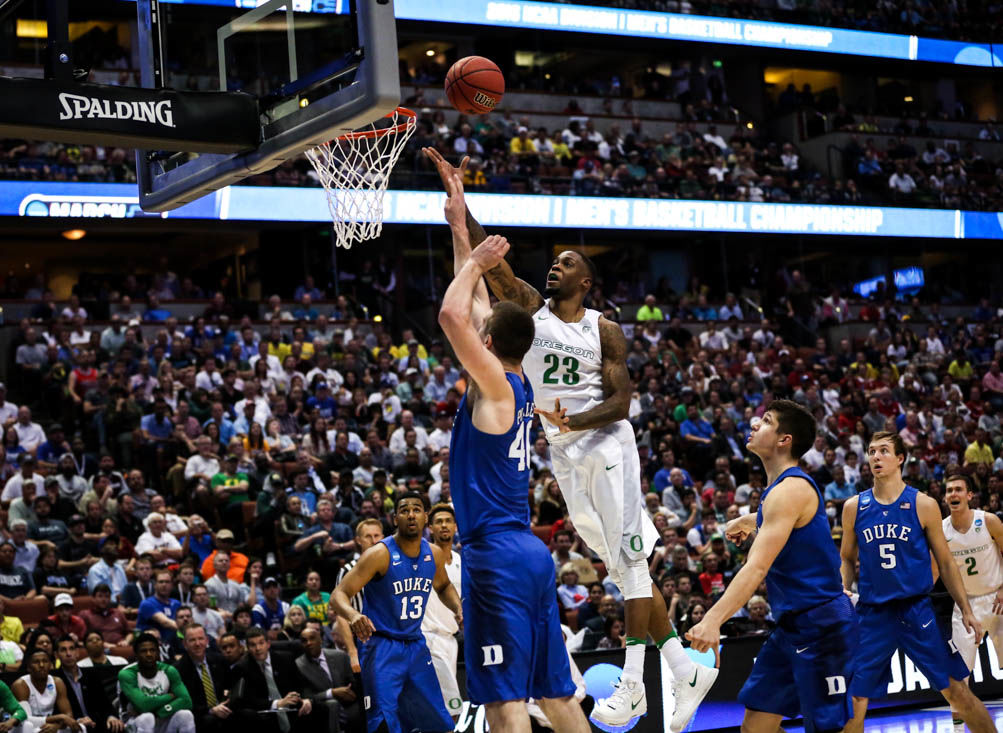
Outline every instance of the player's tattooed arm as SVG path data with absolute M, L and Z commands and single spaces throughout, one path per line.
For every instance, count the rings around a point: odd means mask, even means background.
M 538 310 L 543 306 L 545 301 L 542 295 L 529 284 L 515 276 L 510 266 L 504 261 L 484 275 L 491 291 L 498 299 L 514 302 L 532 313 Z
M 499 299 L 513 302 L 533 313 L 543 306 L 545 301 L 542 295 L 533 287 L 524 281 L 516 277 L 511 267 L 504 260 L 484 274 L 492 293 Z M 478 241 L 474 229 L 469 229 L 471 245 Z M 468 214 L 468 228 L 471 219 Z
M 568 425 L 570 430 L 583 430 L 597 428 L 627 418 L 632 394 L 632 387 L 626 362 L 628 350 L 627 343 L 621 328 L 617 323 L 601 317 L 598 324 L 602 354 L 602 363 L 601 372 L 605 397 L 603 402 L 587 411 L 569 416 Z

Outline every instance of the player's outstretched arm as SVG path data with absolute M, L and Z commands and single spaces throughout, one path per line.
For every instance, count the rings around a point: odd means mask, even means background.
M 454 255 L 454 275 L 461 270 L 472 248 L 484 241 L 488 235 L 466 206 L 465 198 L 451 209 L 453 178 L 458 178 L 462 195 L 462 180 L 470 156 L 465 156 L 458 167 L 451 166 L 435 148 L 423 148 L 423 153 L 435 165 L 448 196 L 446 217 L 453 233 Z M 536 289 L 515 276 L 508 264 L 503 260 L 485 275 L 496 298 L 515 302 L 533 312 L 542 307 L 544 300 Z
M 447 192 L 447 198 L 445 206 L 445 215 L 451 229 L 454 259 L 454 273 L 459 273 L 470 257 L 471 248 L 466 220 L 466 208 L 462 176 L 460 172 L 444 164 L 449 170 L 444 172 L 440 170 Z M 487 288 L 483 278 L 479 278 L 474 290 L 471 318 L 474 328 L 479 331 L 482 325 L 490 313 L 491 307 Z
M 857 513 L 858 498 L 854 496 L 845 502 L 842 511 L 842 524 L 843 532 L 840 549 L 841 563 L 840 574 L 845 591 L 850 591 L 856 578 L 856 564 L 858 549 L 855 531 L 855 520 Z
M 598 428 L 628 417 L 632 388 L 626 361 L 628 351 L 627 343 L 621 328 L 618 324 L 601 316 L 598 323 L 602 355 L 602 363 L 601 372 L 605 397 L 603 402 L 588 410 L 568 417 L 568 428 L 573 431 Z
M 982 628 L 972 611 L 960 572 L 954 560 L 944 535 L 941 515 L 937 501 L 920 492 L 917 496 L 917 512 L 931 551 L 938 566 L 944 585 L 961 611 L 963 624 L 968 631 L 975 634 L 977 639 L 982 639 Z
M 351 606 L 350 599 L 378 574 L 382 575 L 387 572 L 389 565 L 389 552 L 385 544 L 379 543 L 365 551 L 355 565 L 345 576 L 331 594 L 330 604 L 338 615 L 346 620 L 355 634 L 363 642 L 367 641 L 375 629 L 370 620 Z
M 457 593 L 446 572 L 443 552 L 436 546 L 432 544 L 432 552 L 436 565 L 436 572 L 433 581 L 433 588 L 444 605 L 453 612 L 458 625 L 462 627 L 463 620 L 461 600 Z
M 717 647 L 720 641 L 720 627 L 747 603 L 766 576 L 772 564 L 785 545 L 797 523 L 810 507 L 817 507 L 818 495 L 814 488 L 804 479 L 792 477 L 784 480 L 772 490 L 771 500 L 763 505 L 763 522 L 748 555 L 746 563 L 735 576 L 723 595 L 707 612 L 703 620 L 686 633 L 686 638 L 690 640 L 693 648 L 700 652 Z
M 444 296 L 438 320 L 460 362 L 476 384 L 480 398 L 474 413 L 475 425 L 481 430 L 495 434 L 506 432 L 511 426 L 514 408 L 514 395 L 506 377 L 502 362 L 485 346 L 480 334 L 473 326 L 471 316 L 474 288 L 484 272 L 502 259 L 509 248 L 508 240 L 492 234 L 472 252 L 471 257 L 449 286 Z

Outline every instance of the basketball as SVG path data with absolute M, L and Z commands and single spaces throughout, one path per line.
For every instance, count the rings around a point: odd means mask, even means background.
M 483 114 L 491 111 L 500 103 L 505 90 L 505 80 L 499 68 L 492 60 L 479 56 L 467 56 L 455 62 L 449 70 L 445 79 L 445 91 L 451 105 L 460 112 L 471 114 Z

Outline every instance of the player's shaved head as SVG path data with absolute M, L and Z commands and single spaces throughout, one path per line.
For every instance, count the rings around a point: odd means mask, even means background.
M 581 303 L 590 291 L 597 280 L 597 269 L 593 261 L 582 253 L 572 250 L 567 250 L 560 253 L 554 260 L 548 273 L 546 285 L 543 294 L 556 300 L 576 300 Z

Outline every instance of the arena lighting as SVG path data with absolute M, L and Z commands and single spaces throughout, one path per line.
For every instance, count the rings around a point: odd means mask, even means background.
M 378 315 L 373 316 L 373 321 L 377 323 L 382 322 L 382 317 L 380 314 L 376 314 Z
M 70 229 L 62 232 L 62 236 L 66 239 L 72 241 L 76 241 L 81 239 L 85 237 L 87 233 L 86 230 L 80 229 Z
M 16 20 L 16 38 L 26 38 L 45 39 L 48 33 L 46 20 L 30 19 L 22 19 L 20 18 Z
M 431 57 L 435 56 L 435 50 L 430 48 L 426 50 L 425 55 L 429 57 Z

